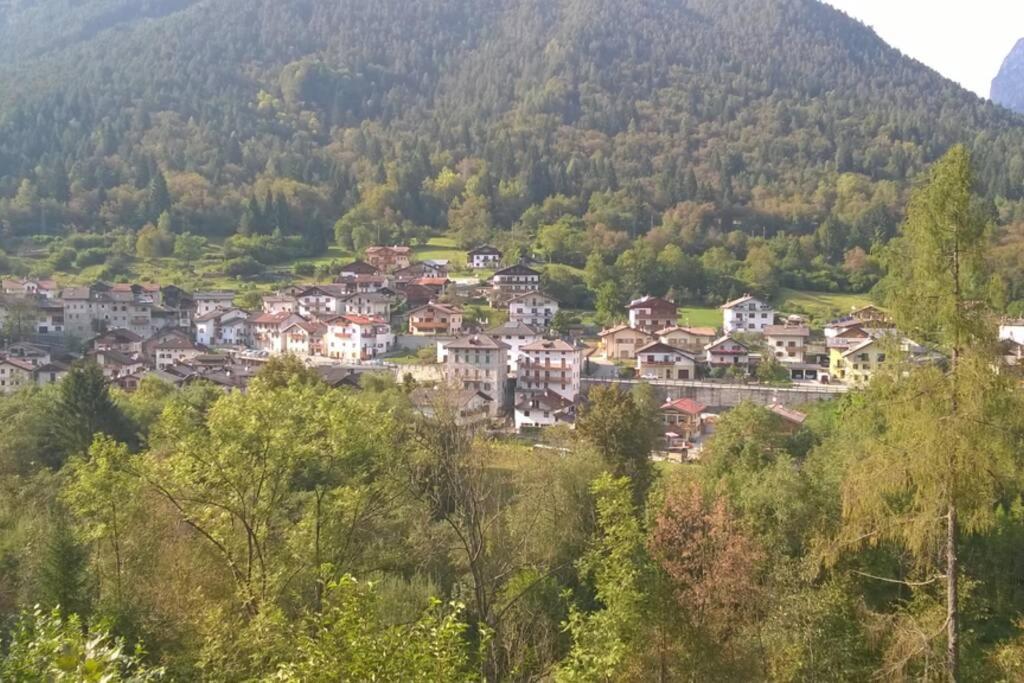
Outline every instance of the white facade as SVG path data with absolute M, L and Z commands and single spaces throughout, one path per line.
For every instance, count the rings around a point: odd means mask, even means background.
M 517 296 L 510 300 L 508 306 L 509 321 L 522 323 L 538 329 L 545 329 L 549 328 L 553 319 L 559 308 L 558 302 L 551 297 L 540 292 L 533 292 L 523 295 Z
M 726 367 L 733 366 L 745 368 L 749 366 L 749 350 L 746 346 L 730 337 L 726 336 L 708 345 L 705 349 L 707 364 L 713 367 Z
M 508 346 L 508 368 L 510 373 L 517 373 L 519 361 L 522 354 L 522 348 L 541 339 L 541 335 L 533 328 L 526 324 L 510 321 L 504 325 L 486 331 L 487 335 L 502 342 Z
M 468 259 L 468 264 L 471 269 L 487 269 L 499 267 L 501 261 L 502 255 L 500 251 L 493 247 L 487 246 L 471 250 L 467 253 Z
M 515 406 L 514 417 L 514 425 L 517 432 L 521 432 L 525 429 L 538 429 L 563 424 L 573 424 L 575 417 L 575 404 L 558 395 L 551 392 L 533 394 L 526 394 L 520 397 Z
M 773 307 L 753 296 L 748 295 L 723 305 L 723 330 L 727 335 L 736 332 L 744 332 L 763 333 L 765 328 L 774 325 L 775 311 Z
M 780 362 L 801 364 L 806 361 L 807 343 L 811 333 L 807 327 L 797 326 L 770 326 L 764 330 L 766 344 Z
M 196 316 L 202 316 L 217 310 L 231 309 L 235 294 L 232 292 L 198 292 L 193 297 L 196 308 Z
M 656 342 L 637 350 L 636 359 L 638 375 L 643 379 L 660 380 L 692 380 L 696 378 L 696 360 L 692 355 L 684 351 L 660 342 Z
M 1001 323 L 999 327 L 999 341 L 1010 340 L 1024 345 L 1024 320 L 1006 320 Z
M 323 354 L 329 358 L 356 362 L 370 360 L 391 350 L 395 341 L 389 325 L 383 320 L 358 316 L 341 316 L 327 322 L 327 332 L 324 337 L 324 345 Z
M 540 340 L 522 347 L 517 373 L 518 377 L 517 392 L 539 392 L 550 391 L 570 401 L 575 401 L 580 391 L 580 381 L 583 358 L 582 349 L 561 340 Z

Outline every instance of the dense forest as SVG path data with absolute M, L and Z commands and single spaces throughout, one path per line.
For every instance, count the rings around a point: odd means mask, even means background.
M 592 389 L 573 429 L 552 428 L 543 447 L 462 428 L 441 390 L 428 417 L 412 408 L 413 381 L 366 373 L 359 388 L 331 388 L 294 356 L 270 360 L 244 393 L 196 383 L 177 390 L 152 376 L 130 395 L 110 388 L 97 365 L 78 364 L 60 384 L 29 388 L 0 400 L 0 680 L 207 681 L 709 681 L 1020 680 L 1024 673 L 1024 591 L 1020 590 L 1020 545 L 1024 536 L 1024 408 L 1018 374 L 998 370 L 988 218 L 972 188 L 969 154 L 958 146 L 930 172 L 891 248 L 898 254 L 882 285 L 897 325 L 946 355 L 946 362 L 923 365 L 901 357 L 898 347 L 868 388 L 813 406 L 798 429 L 763 407 L 745 403 L 721 416 L 698 464 L 658 463 L 651 456 L 660 428 L 655 390 L 643 383 L 627 391 L 612 385 Z
M 1024 194 L 1024 120 L 978 98 L 891 48 L 864 26 L 815 0 L 565 0 L 195 1 L 45 0 L 12 3 L 0 21 L 0 246 L 12 254 L 50 255 L 48 262 L 8 262 L 4 270 L 67 271 L 106 261 L 110 277 L 131 276 L 130 256 L 170 255 L 177 234 L 228 240 L 229 273 L 251 277 L 270 264 L 321 252 L 334 241 L 355 252 L 372 242 L 412 240 L 447 231 L 463 245 L 495 240 L 513 255 L 528 252 L 576 268 L 596 253 L 592 270 L 610 269 L 621 299 L 645 288 L 710 302 L 748 288 L 769 294 L 780 285 L 809 289 L 867 291 L 880 276 L 878 247 L 890 239 L 901 219 L 911 179 L 955 142 L 968 143 L 977 161 L 979 189 L 1005 229 L 999 266 L 1014 283 Z M 690 278 L 641 282 L 652 256 L 669 244 Z M 600 293 L 600 276 L 583 283 L 561 271 L 563 289 L 581 294 L 576 304 L 593 305 Z M 1007 284 L 1009 302 L 1024 296 Z

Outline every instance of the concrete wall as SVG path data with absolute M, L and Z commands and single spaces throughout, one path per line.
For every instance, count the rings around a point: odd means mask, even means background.
M 391 366 L 395 373 L 396 378 L 400 383 L 408 373 L 418 382 L 439 382 L 443 380 L 442 370 L 443 366 L 439 364 L 433 365 L 405 364 Z
M 448 342 L 453 341 L 456 337 L 444 336 L 425 336 L 403 335 L 396 335 L 396 347 L 412 350 L 417 350 L 428 346 L 433 347 L 440 341 Z
M 628 389 L 637 384 L 645 383 L 651 386 L 660 400 L 665 401 L 689 398 L 710 407 L 734 407 L 743 402 L 751 402 L 759 405 L 768 406 L 775 402 L 789 406 L 793 406 L 835 398 L 847 392 L 850 388 L 840 385 L 795 385 L 791 387 L 776 387 L 752 384 L 732 384 L 705 382 L 665 381 L 642 382 L 638 380 L 623 380 L 582 378 L 582 386 L 584 393 L 594 386 L 614 384 Z

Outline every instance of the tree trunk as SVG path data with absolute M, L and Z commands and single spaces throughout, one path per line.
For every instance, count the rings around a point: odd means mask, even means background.
M 958 599 L 958 569 L 957 540 L 958 530 L 957 513 L 955 505 L 950 503 L 948 507 L 947 539 L 946 544 L 947 602 L 947 650 L 946 654 L 948 679 L 951 683 L 956 683 L 960 680 L 959 671 L 959 622 Z

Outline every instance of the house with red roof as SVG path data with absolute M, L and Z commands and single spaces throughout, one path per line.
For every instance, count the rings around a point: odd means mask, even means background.
M 681 398 L 666 403 L 659 408 L 659 416 L 662 423 L 666 449 L 670 452 L 681 452 L 690 450 L 693 446 L 693 442 L 701 438 L 705 432 L 705 424 L 704 415 L 707 410 L 707 406 L 688 398 Z

